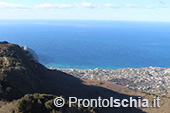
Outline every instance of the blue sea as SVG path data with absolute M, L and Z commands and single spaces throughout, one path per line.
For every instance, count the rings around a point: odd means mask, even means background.
M 66 68 L 89 69 L 99 68 L 106 69 L 133 68 L 147 67 L 151 66 L 162 67 L 170 67 L 170 22 L 149 22 L 127 21 L 106 21 L 84 20 L 20 20 L 0 20 L 0 42 L 5 40 L 11 43 L 15 43 L 21 46 L 26 45 L 34 50 L 40 58 L 40 62 L 45 65 L 57 68 Z

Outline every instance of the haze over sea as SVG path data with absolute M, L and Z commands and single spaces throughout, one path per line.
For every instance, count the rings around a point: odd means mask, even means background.
M 26 45 L 34 50 L 38 54 L 41 63 L 47 66 L 51 66 L 57 68 L 70 68 L 87 69 L 100 68 L 107 69 L 130 68 L 136 68 L 153 66 L 160 67 L 170 67 L 170 22 L 149 22 L 127 21 L 92 21 L 69 20 L 0 20 L 0 41 L 7 41 L 18 44 L 22 46 Z

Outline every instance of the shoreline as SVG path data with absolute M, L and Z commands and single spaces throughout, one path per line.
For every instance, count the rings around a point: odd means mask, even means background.
M 169 69 L 170 67 L 163 67 L 155 66 L 141 67 L 135 67 L 137 68 L 133 67 L 134 68 L 129 67 L 125 68 L 127 67 L 123 68 L 110 69 L 106 68 L 97 68 L 99 67 L 93 68 L 86 68 L 88 69 L 82 68 L 70 68 L 72 67 L 68 68 L 58 68 L 51 66 L 44 66 L 50 69 L 60 69 L 58 70 L 65 69 L 69 69 L 82 70 L 92 70 L 96 69 L 107 70 L 113 70 L 126 69 L 135 69 L 148 68 L 162 68 Z

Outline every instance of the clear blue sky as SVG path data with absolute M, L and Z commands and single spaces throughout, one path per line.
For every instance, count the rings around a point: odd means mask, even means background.
M 0 19 L 66 19 L 95 20 L 122 20 L 149 21 L 170 21 L 170 0 L 0 0 Z

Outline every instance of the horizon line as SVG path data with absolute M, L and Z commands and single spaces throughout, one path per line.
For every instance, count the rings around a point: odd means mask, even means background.
M 0 19 L 0 21 L 5 20 L 11 20 L 9 21 L 14 20 L 29 20 L 27 21 L 32 20 L 43 20 L 41 21 L 46 20 L 50 20 L 63 21 L 116 21 L 129 22 L 127 21 L 132 22 L 170 22 L 170 20 L 168 21 L 154 20 L 118 20 L 104 19 Z

